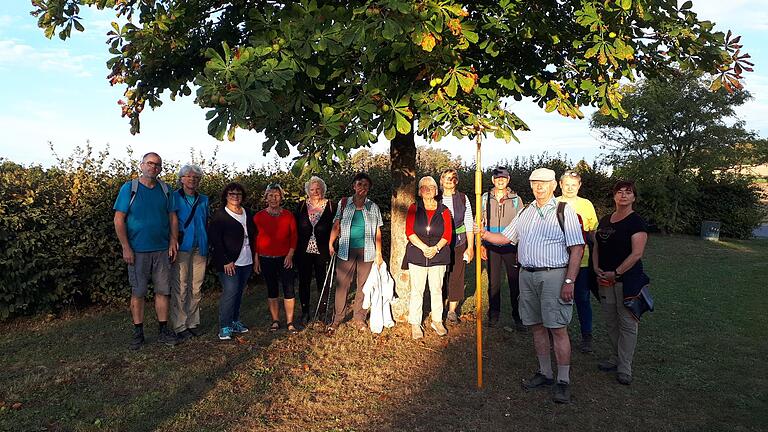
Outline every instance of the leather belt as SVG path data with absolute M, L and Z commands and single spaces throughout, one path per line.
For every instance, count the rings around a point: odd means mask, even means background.
M 520 267 L 524 270 L 528 272 L 537 272 L 554 270 L 563 269 L 567 267 L 565 266 L 561 266 L 563 267 Z

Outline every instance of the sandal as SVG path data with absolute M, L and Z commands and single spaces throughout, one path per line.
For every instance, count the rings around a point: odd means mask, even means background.
M 271 332 L 275 332 L 280 329 L 280 325 L 279 321 L 275 320 L 273 320 L 269 328 L 270 333 Z
M 286 324 L 287 330 L 287 331 L 292 334 L 295 334 L 299 332 L 299 328 L 298 325 L 294 325 L 293 321 Z

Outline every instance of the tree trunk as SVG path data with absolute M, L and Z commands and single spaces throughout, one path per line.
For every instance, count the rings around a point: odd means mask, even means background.
M 391 243 L 389 267 L 396 284 L 396 293 L 399 300 L 393 304 L 392 310 L 395 321 L 406 322 L 410 289 L 408 272 L 401 270 L 402 261 L 404 256 L 407 243 L 405 232 L 406 214 L 410 205 L 415 202 L 416 177 L 416 148 L 413 131 L 406 135 L 397 134 L 391 142 L 390 153 L 392 180 L 391 211 Z

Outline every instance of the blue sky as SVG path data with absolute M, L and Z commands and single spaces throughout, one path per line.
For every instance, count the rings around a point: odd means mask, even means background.
M 3 0 L 0 9 L 0 118 L 0 157 L 20 163 L 50 165 L 55 161 L 47 143 L 52 141 L 58 155 L 68 156 L 76 146 L 83 146 L 88 140 L 97 152 L 109 146 L 111 156 L 123 158 L 129 145 L 139 155 L 149 151 L 158 151 L 165 159 L 186 162 L 192 152 L 208 157 L 219 144 L 218 161 L 243 169 L 252 164 L 258 166 L 276 159 L 274 152 L 263 157 L 261 150 L 262 137 L 256 133 L 239 131 L 237 141 L 220 143 L 207 135 L 204 111 L 192 104 L 192 98 L 183 98 L 174 102 L 168 101 L 157 111 L 146 110 L 142 116 L 142 132 L 135 136 L 129 134 L 127 121 L 121 117 L 117 100 L 121 98 L 124 87 L 110 87 L 105 78 L 108 72 L 104 63 L 109 57 L 105 35 L 114 16 L 86 8 L 82 14 L 86 30 L 65 42 L 46 39 L 29 12 L 31 6 L 29 0 Z M 738 115 L 746 121 L 748 128 L 758 131 L 762 137 L 768 137 L 768 6 L 767 0 L 694 0 L 694 8 L 700 18 L 714 21 L 721 30 L 731 29 L 743 37 L 744 50 L 753 56 L 756 72 L 748 74 L 744 83 L 755 99 L 739 109 Z M 588 127 L 588 120 L 565 119 L 555 113 L 547 114 L 530 102 L 523 101 L 511 106 L 528 124 L 533 131 L 520 133 L 521 144 L 491 139 L 484 140 L 482 165 L 489 166 L 499 160 L 546 152 L 567 154 L 570 158 L 592 160 L 602 152 L 600 144 Z M 468 161 L 474 159 L 474 145 L 470 142 L 445 139 L 437 145 Z M 388 152 L 388 142 L 382 138 L 371 150 Z

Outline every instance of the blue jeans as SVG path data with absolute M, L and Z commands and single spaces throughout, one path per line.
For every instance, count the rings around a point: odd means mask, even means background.
M 592 314 L 589 284 L 589 269 L 586 267 L 581 267 L 579 271 L 578 275 L 575 281 L 574 298 L 582 336 L 583 335 L 590 334 L 592 333 Z
M 246 266 L 235 266 L 235 273 L 232 277 L 223 272 L 218 273 L 220 282 L 222 286 L 222 292 L 219 307 L 219 322 L 221 328 L 227 327 L 231 327 L 233 322 L 239 320 L 240 307 L 244 289 L 251 274 L 253 269 L 251 264 Z

